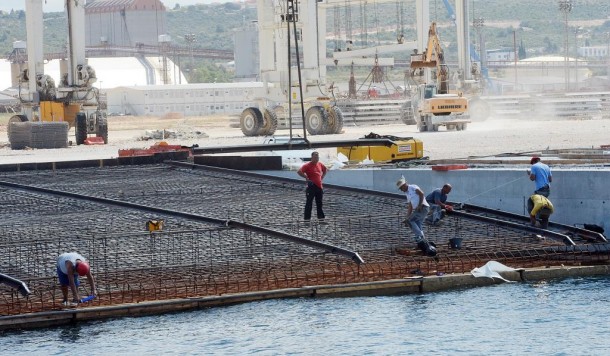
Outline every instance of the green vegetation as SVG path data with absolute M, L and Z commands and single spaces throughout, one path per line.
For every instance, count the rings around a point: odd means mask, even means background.
M 473 0 L 470 11 L 472 17 L 485 19 L 480 34 L 471 29 L 471 38 L 475 44 L 484 38 L 487 49 L 518 46 L 520 58 L 564 53 L 564 19 L 556 0 L 537 1 L 525 0 Z M 233 50 L 233 32 L 256 20 L 256 8 L 244 7 L 236 3 L 221 4 L 184 6 L 177 5 L 167 11 L 167 24 L 168 32 L 175 44 L 187 46 L 186 35 L 192 35 L 194 39 L 193 45 L 199 48 Z M 366 7 L 360 2 L 351 8 L 351 25 L 354 48 L 369 46 L 379 43 L 395 43 L 399 34 L 403 33 L 407 40 L 414 39 L 415 9 L 414 1 L 379 4 L 368 1 Z M 575 40 L 581 45 L 606 45 L 609 40 L 606 34 L 610 32 L 610 3 L 606 0 L 573 0 L 574 5 L 569 17 L 570 54 L 575 55 Z M 0 13 L 0 53 L 5 56 L 12 50 L 12 42 L 25 39 L 25 11 L 13 11 L 9 13 Z M 430 0 L 430 19 L 438 23 L 441 39 L 446 47 L 446 57 L 450 63 L 456 54 L 456 40 L 455 29 L 441 0 Z M 44 14 L 44 52 L 63 52 L 66 35 L 66 20 L 63 12 Z M 345 6 L 328 8 L 327 27 L 329 36 L 338 35 L 338 40 L 329 39 L 327 49 L 329 54 L 337 48 L 345 49 L 347 23 Z M 195 60 L 194 68 L 188 71 L 189 81 L 195 82 L 231 81 L 231 75 L 221 67 L 204 60 Z M 408 53 L 397 53 L 395 58 L 404 60 L 408 59 Z M 350 70 L 336 69 L 342 76 Z

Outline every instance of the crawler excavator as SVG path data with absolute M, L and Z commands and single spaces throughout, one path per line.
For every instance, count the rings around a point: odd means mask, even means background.
M 108 143 L 108 129 L 105 108 L 100 104 L 98 88 L 92 87 L 96 80 L 95 70 L 87 64 L 85 56 L 85 1 L 65 0 L 65 8 L 68 26 L 68 34 L 66 58 L 60 61 L 61 80 L 58 87 L 55 87 L 55 81 L 44 73 L 43 56 L 43 21 L 42 0 L 26 0 L 27 68 L 21 71 L 19 78 L 19 97 L 22 107 L 22 114 L 15 115 L 9 119 L 8 128 L 9 141 L 13 150 L 27 147 L 38 148 L 60 148 L 68 146 L 68 127 L 75 127 L 75 140 L 78 145 L 88 142 Z M 88 138 L 90 134 L 94 135 L 98 139 Z
M 420 132 L 429 131 L 438 131 L 440 126 L 444 126 L 449 130 L 464 130 L 469 122 L 468 105 L 468 100 L 459 93 L 449 93 L 449 71 L 444 59 L 444 55 L 436 28 L 436 23 L 432 22 L 429 29 L 427 47 L 424 53 L 411 55 L 410 68 L 411 77 L 419 81 L 415 95 L 403 107 L 403 121 L 407 124 L 414 121 L 417 125 Z M 418 78 L 429 78 L 433 74 L 436 78 L 435 82 L 426 83 Z M 436 70 L 430 74 L 432 69 Z

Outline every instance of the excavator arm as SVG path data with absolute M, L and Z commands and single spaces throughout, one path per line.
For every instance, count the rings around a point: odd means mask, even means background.
M 436 29 L 436 23 L 432 21 L 429 30 L 427 47 L 424 54 L 412 54 L 410 64 L 411 69 L 430 68 L 436 68 L 437 85 L 439 94 L 444 94 L 448 93 L 448 69 L 444 60 L 444 55 Z
M 410 65 L 412 69 L 421 68 L 438 68 L 439 64 L 444 64 L 444 57 L 443 52 L 438 35 L 436 31 L 436 23 L 433 22 L 430 26 L 428 37 L 427 47 L 424 53 L 420 54 L 411 54 L 411 60 Z

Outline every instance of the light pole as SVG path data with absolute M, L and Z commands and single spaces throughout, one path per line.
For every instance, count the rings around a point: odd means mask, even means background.
M 583 31 L 583 27 L 578 27 L 574 29 L 575 41 L 575 57 L 574 55 L 575 61 L 575 88 L 577 91 L 579 87 L 578 60 L 578 56 L 579 58 L 578 49 L 578 37 Z
M 516 30 L 513 30 L 513 42 L 514 60 L 515 80 L 515 90 L 517 90 L 518 82 L 518 73 L 517 69 L 518 55 L 516 43 Z
M 185 34 L 184 38 L 188 45 L 189 50 L 191 58 L 190 59 L 190 68 L 192 72 L 192 70 L 194 66 L 194 56 L 193 51 L 194 43 L 196 42 L 196 38 L 195 34 L 189 33 L 191 34 Z
M 569 89 L 569 71 L 568 60 L 569 48 L 568 25 L 568 16 L 572 9 L 572 4 L 571 0 L 559 0 L 559 9 L 564 15 L 565 28 L 564 41 L 565 55 L 564 59 L 565 77 L 565 90 L 568 91 Z
M 607 44 L 606 54 L 607 68 L 607 79 L 609 82 L 610 84 L 610 32 L 606 32 L 605 35 L 606 40 Z
M 484 26 L 484 18 L 475 18 L 473 21 L 473 26 L 477 32 L 478 38 L 479 36 L 479 49 L 480 61 L 481 69 L 485 67 L 486 65 L 486 53 L 484 43 L 482 39 L 482 29 Z

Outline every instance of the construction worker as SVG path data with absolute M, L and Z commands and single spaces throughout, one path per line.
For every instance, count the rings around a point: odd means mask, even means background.
M 451 212 L 453 209 L 452 205 L 446 204 L 448 194 L 453 190 L 451 185 L 447 183 L 442 186 L 442 188 L 437 188 L 430 193 L 426 196 L 426 200 L 430 206 L 430 213 L 426 219 L 426 222 L 435 225 L 445 216 L 447 212 Z
M 414 239 L 420 249 L 429 256 L 435 256 L 437 252 L 435 246 L 426 239 L 423 230 L 423 223 L 430 209 L 429 205 L 422 190 L 416 184 L 408 184 L 404 178 L 401 178 L 397 183 L 398 189 L 405 193 L 407 200 L 407 217 L 405 220 L 405 225 L 410 227 L 414 234 Z
M 544 229 L 548 228 L 548 224 L 550 215 L 554 212 L 554 207 L 550 200 L 546 197 L 542 195 L 538 194 L 532 194 L 528 200 L 528 209 L 530 216 L 530 222 L 532 226 L 537 226 L 537 219 L 540 219 L 540 227 Z
M 80 284 L 79 276 L 87 276 L 88 282 L 90 286 L 92 296 L 96 296 L 96 289 L 93 275 L 91 274 L 90 267 L 85 258 L 81 255 L 75 252 L 61 254 L 57 260 L 57 272 L 63 296 L 63 305 L 75 305 L 81 301 L 78 291 L 78 288 Z M 72 302 L 68 304 L 68 286 L 71 289 L 73 296 Z
M 311 218 L 313 200 L 315 199 L 317 211 L 317 218 L 322 223 L 325 217 L 323 210 L 323 186 L 322 182 L 327 172 L 327 168 L 323 164 L 319 162 L 319 153 L 315 151 L 311 153 L 311 161 L 306 163 L 298 170 L 297 174 L 305 179 L 307 184 L 306 191 L 306 201 L 304 215 L 304 219 L 308 222 Z
M 527 169 L 527 173 L 531 181 L 535 181 L 535 189 L 534 194 L 539 194 L 548 197 L 550 194 L 550 184 L 552 181 L 552 175 L 551 170 L 549 166 L 541 162 L 540 158 L 536 156 L 531 158 L 530 163 L 532 165 L 531 170 Z

